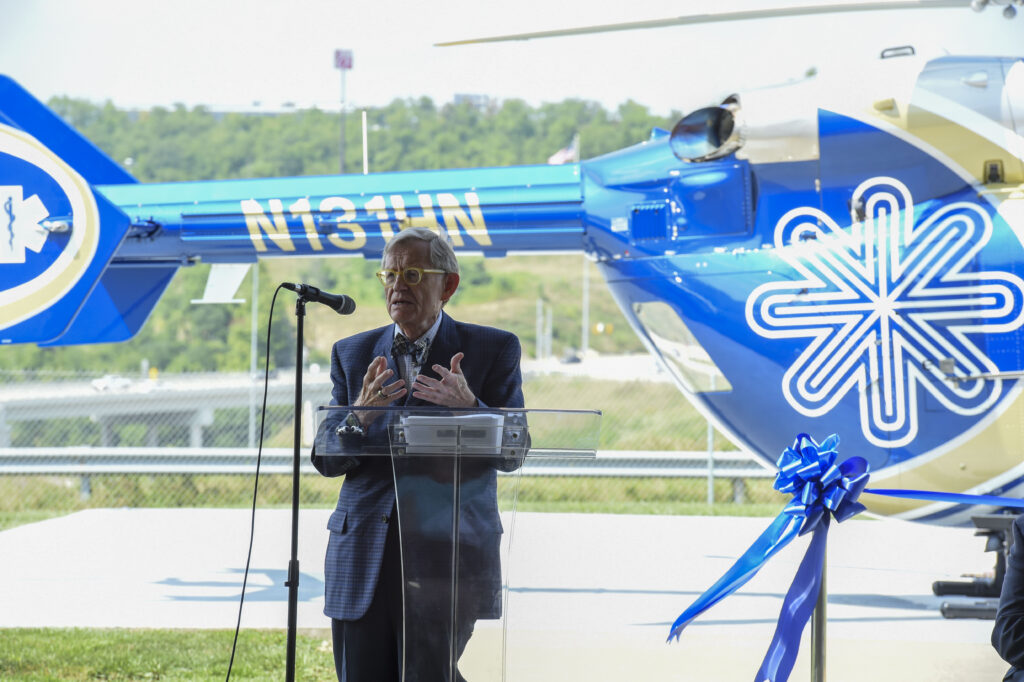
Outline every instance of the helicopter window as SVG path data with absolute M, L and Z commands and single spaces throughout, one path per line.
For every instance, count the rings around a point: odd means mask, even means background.
M 696 393 L 732 391 L 731 385 L 703 347 L 671 306 L 662 302 L 644 302 L 633 305 L 637 319 L 666 366 L 687 391 Z
M 736 151 L 740 146 L 739 137 L 734 135 L 735 130 L 734 113 L 727 107 L 708 107 L 691 113 L 679 121 L 674 127 L 670 137 L 670 147 L 678 159 L 689 162 L 698 162 L 722 158 Z

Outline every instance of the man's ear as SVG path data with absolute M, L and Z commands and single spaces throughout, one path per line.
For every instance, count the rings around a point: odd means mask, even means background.
M 447 273 L 441 298 L 443 303 L 446 303 L 454 294 L 460 282 L 460 276 L 456 273 Z

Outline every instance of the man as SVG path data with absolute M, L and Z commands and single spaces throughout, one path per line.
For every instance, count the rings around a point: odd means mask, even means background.
M 1004 579 L 991 641 L 999 655 L 1012 666 L 1003 679 L 1016 682 L 1024 681 L 1024 514 L 1016 518 L 1012 526 L 1009 549 Z
M 496 501 L 496 473 L 493 465 L 471 464 L 465 475 L 472 477 L 474 493 L 465 525 L 475 542 L 460 550 L 458 612 L 455 618 L 456 642 L 449 641 L 451 613 L 442 614 L 442 623 L 413 622 L 403 631 L 403 576 L 396 518 L 396 496 L 391 463 L 387 457 L 325 457 L 313 452 L 313 464 L 324 476 L 347 475 L 329 523 L 330 536 L 326 558 L 325 614 L 331 617 L 336 669 L 341 682 L 385 682 L 401 680 L 401 660 L 410 661 L 405 680 L 452 681 L 449 651 L 460 657 L 477 618 L 500 618 L 500 570 L 498 552 L 501 530 Z M 519 341 L 513 334 L 492 328 L 457 322 L 441 311 L 459 285 L 458 263 L 449 242 L 427 228 L 404 229 L 387 244 L 378 276 L 385 287 L 386 308 L 394 324 L 343 339 L 335 344 L 332 354 L 333 404 L 360 407 L 437 405 L 455 408 L 492 407 L 522 407 Z M 426 611 L 430 599 L 417 601 L 408 590 L 419 589 L 435 599 L 450 603 L 452 595 L 435 589 L 441 581 L 426 589 L 432 563 L 450 569 L 451 540 L 446 550 L 424 544 L 410 549 L 415 533 L 406 531 L 412 515 L 402 512 L 406 596 Z M 347 452 L 358 452 L 358 439 L 368 444 L 386 442 L 388 435 L 380 412 L 353 410 L 339 429 Z

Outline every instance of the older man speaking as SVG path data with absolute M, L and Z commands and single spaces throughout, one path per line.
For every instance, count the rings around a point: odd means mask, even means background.
M 474 487 L 483 503 L 473 509 L 473 561 L 459 567 L 472 574 L 459 578 L 458 609 L 453 625 L 414 621 L 403 627 L 403 589 L 423 587 L 412 575 L 403 576 L 396 509 L 396 494 L 390 461 L 383 457 L 334 458 L 313 454 L 313 464 L 324 476 L 346 475 L 335 511 L 328 522 L 330 533 L 325 566 L 325 614 L 331 618 L 337 676 L 343 682 L 396 682 L 403 678 L 402 661 L 414 661 L 418 669 L 404 670 L 404 679 L 453 682 L 450 651 L 461 657 L 477 619 L 500 618 L 500 570 L 498 550 L 502 530 L 496 504 L 496 473 L 493 467 L 474 469 Z M 394 324 L 342 339 L 334 345 L 332 355 L 333 404 L 363 407 L 436 405 L 456 408 L 489 407 L 523 407 L 520 366 L 521 348 L 516 335 L 494 328 L 457 322 L 441 310 L 460 285 L 458 262 L 448 241 L 427 228 L 409 228 L 398 233 L 385 247 L 379 278 L 384 287 L 387 310 Z M 379 411 L 355 410 L 344 418 L 347 431 L 369 441 L 386 437 Z M 456 671 L 455 680 L 465 679 Z

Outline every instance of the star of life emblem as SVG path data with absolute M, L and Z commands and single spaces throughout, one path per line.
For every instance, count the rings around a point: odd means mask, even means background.
M 26 250 L 40 253 L 49 232 L 40 224 L 48 217 L 49 213 L 38 196 L 34 195 L 23 199 L 23 188 L 19 186 L 0 186 L 0 263 L 26 263 Z
M 54 338 L 65 330 L 80 306 L 81 298 L 102 273 L 97 264 L 109 259 L 112 245 L 123 235 L 118 222 L 106 241 L 100 239 L 100 207 L 87 181 L 64 160 L 28 133 L 0 123 L 0 343 L 18 343 L 23 341 Z M 79 288 L 80 297 L 63 305 L 65 296 Z M 61 217 L 50 227 L 54 211 Z M 57 239 L 52 233 L 59 230 L 61 234 Z M 96 261 L 99 254 L 105 260 Z
M 800 413 L 813 418 L 830 412 L 850 391 L 857 391 L 861 429 L 868 442 L 883 447 L 900 447 L 911 443 L 918 434 L 919 386 L 954 415 L 979 415 L 995 405 L 1003 391 L 1003 382 L 996 378 L 953 381 L 950 375 L 963 378 L 999 371 L 996 365 L 978 345 L 979 333 L 1011 332 L 1024 324 L 1024 281 L 1010 273 L 978 270 L 977 255 L 991 238 L 993 226 L 989 214 L 974 202 L 949 203 L 917 224 L 912 196 L 906 186 L 891 177 L 875 177 L 864 182 L 854 191 L 851 206 L 864 206 L 861 219 L 844 228 L 818 208 L 806 207 L 791 210 L 777 222 L 773 241 L 781 258 L 799 274 L 796 278 L 762 284 L 746 300 L 746 323 L 760 336 L 771 339 L 810 339 L 783 376 L 782 388 L 786 401 Z

